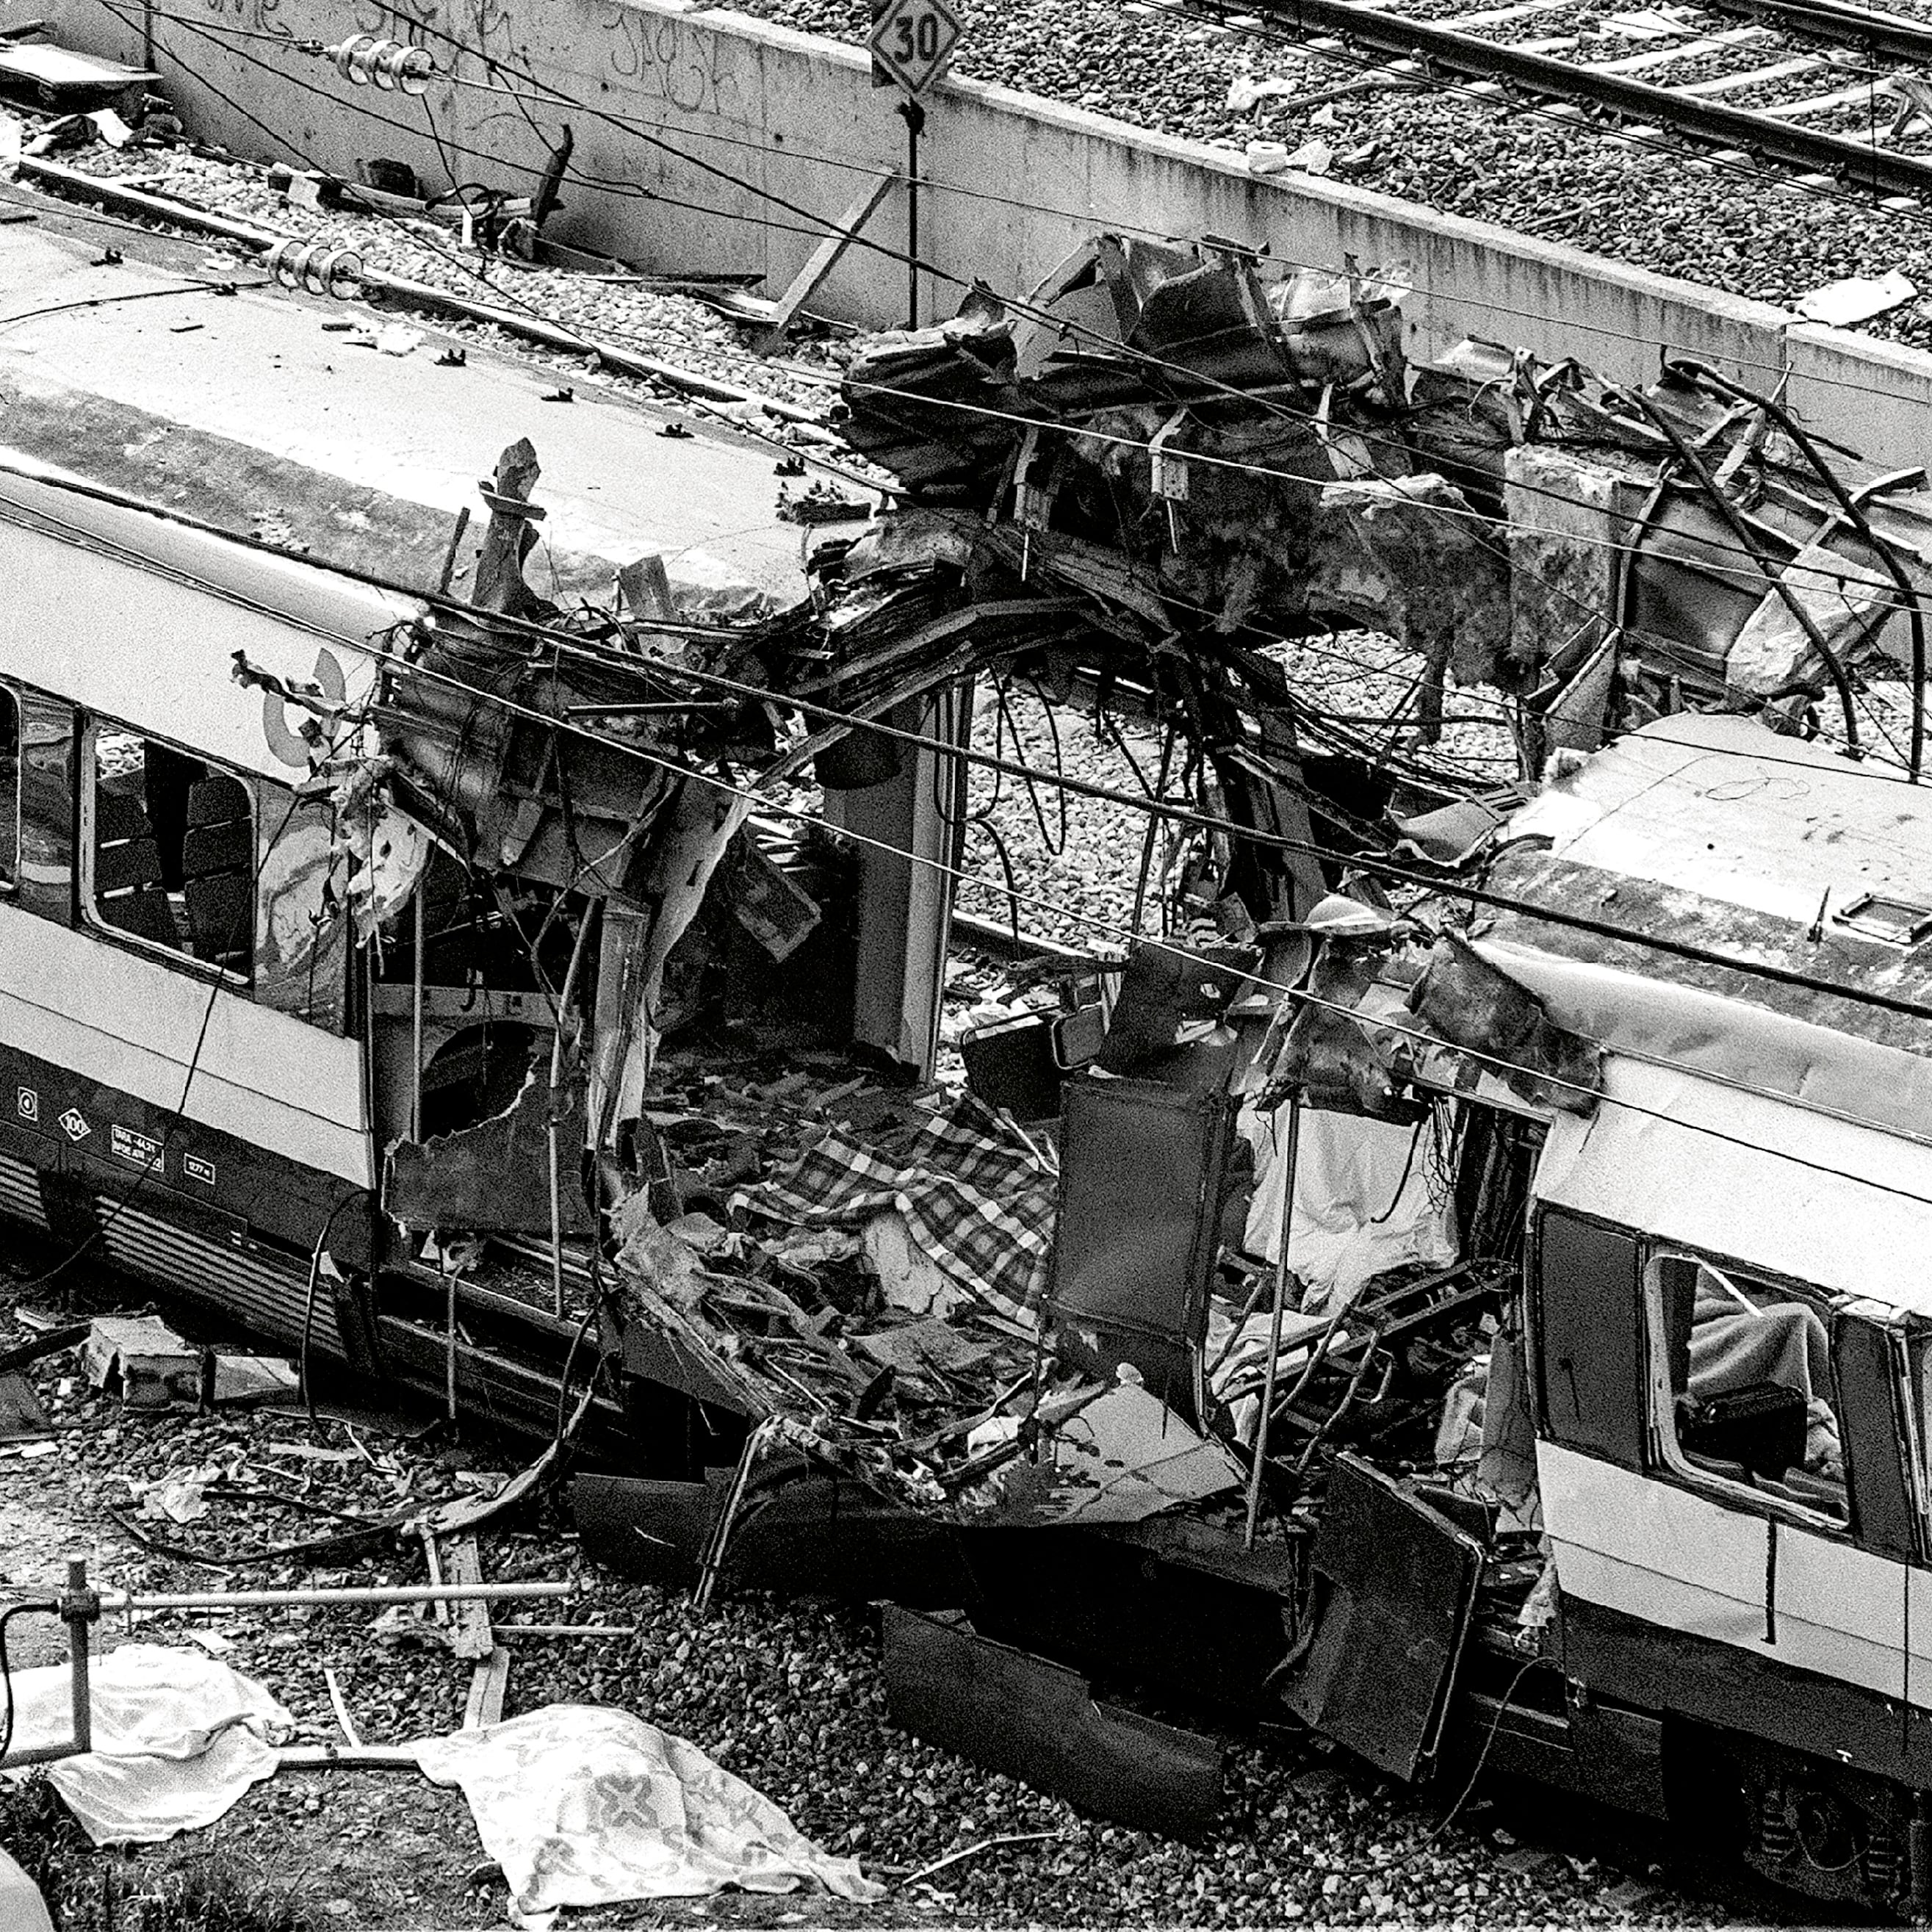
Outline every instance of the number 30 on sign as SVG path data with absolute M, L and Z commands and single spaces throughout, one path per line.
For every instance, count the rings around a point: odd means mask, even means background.
M 943 74 L 950 63 L 961 34 L 961 22 L 948 0 L 874 0 L 873 21 L 868 38 L 874 86 L 897 85 L 913 95 L 923 92 Z

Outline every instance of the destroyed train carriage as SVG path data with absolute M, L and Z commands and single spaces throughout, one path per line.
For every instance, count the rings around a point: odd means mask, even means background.
M 587 1549 L 660 1582 L 884 1597 L 889 1691 L 899 1720 L 1119 1818 L 1187 1834 L 1214 1826 L 1219 1755 L 1207 1738 L 1092 1697 L 1093 1678 L 1256 1721 L 1298 1720 L 1402 1779 L 1514 1770 L 1653 1815 L 1701 1804 L 1756 1867 L 1818 1897 L 1932 1908 L 1931 1154 L 1924 1136 L 1932 824 L 1906 776 L 1846 754 L 1886 685 L 1919 750 L 1922 478 L 1876 476 L 1710 373 L 1680 368 L 1642 395 L 1476 346 L 1409 368 L 1393 280 L 1286 276 L 1240 250 L 1159 251 L 1102 238 L 1032 298 L 867 346 L 849 371 L 846 436 L 898 479 L 865 526 L 752 525 L 773 490 L 769 447 L 592 400 L 543 415 L 547 479 L 526 442 L 469 481 L 498 423 L 537 416 L 538 382 L 478 354 L 448 388 L 316 331 L 317 304 L 242 293 L 217 339 L 142 330 L 129 307 L 41 316 L 0 337 L 0 1206 L 290 1349 L 586 1448 L 574 1496 Z M 934 1067 L 975 680 L 1018 674 L 1057 701 L 1138 713 L 1187 773 L 1167 910 L 1190 938 L 1070 958 L 1014 940 L 1033 1002 L 962 1039 L 968 1090 L 917 1085 Z M 1376 744 L 1283 658 L 1280 638 L 1354 626 L 1406 648 L 1424 699 L 1408 746 Z M 1508 694 L 1516 785 L 1473 786 L 1432 747 L 1452 682 Z M 85 255 L 9 236 L 10 285 L 62 301 Z

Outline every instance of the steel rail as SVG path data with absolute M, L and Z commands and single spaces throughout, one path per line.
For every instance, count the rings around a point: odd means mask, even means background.
M 1732 107 L 1625 76 L 1596 72 L 1549 56 L 1492 43 L 1447 26 L 1401 18 L 1352 0 L 1266 0 L 1262 6 L 1196 5 L 1190 9 L 1239 31 L 1240 22 L 1251 21 L 1304 41 L 1312 36 L 1330 35 L 1466 79 L 1504 82 L 1538 95 L 1606 108 L 1629 121 L 1676 132 L 1716 148 L 1733 148 L 1811 172 L 1842 178 L 1851 185 L 1878 194 L 1932 202 L 1932 158 L 1898 153 L 1840 136 L 1811 131 L 1766 113 Z M 1819 0 L 1735 0 L 1738 5 L 1788 7 L 1794 15 L 1812 16 L 1820 10 Z M 1849 8 L 1832 8 L 1833 22 L 1858 18 Z
M 1864 50 L 1875 56 L 1932 66 L 1932 26 L 1891 13 L 1867 10 L 1843 4 L 1841 0 L 1699 0 L 1710 11 L 1736 17 L 1761 20 L 1795 37 L 1818 39 Z

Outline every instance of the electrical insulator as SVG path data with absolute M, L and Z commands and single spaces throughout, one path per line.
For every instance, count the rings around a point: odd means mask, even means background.
M 352 249 L 284 240 L 266 253 L 260 263 L 283 286 L 346 300 L 358 295 L 364 266 L 360 255 Z
M 341 75 L 355 86 L 373 84 L 383 91 L 400 91 L 413 96 L 422 96 L 437 71 L 435 56 L 428 49 L 365 34 L 352 37 L 334 46 L 322 49 L 325 56 L 333 60 Z

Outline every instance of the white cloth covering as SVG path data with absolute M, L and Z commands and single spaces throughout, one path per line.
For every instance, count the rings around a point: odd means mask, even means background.
M 599 1706 L 555 1705 L 491 1725 L 428 1741 L 417 1747 L 418 1762 L 432 1781 L 461 1786 L 485 1849 L 502 1865 L 520 1923 L 544 1924 L 551 1908 L 658 1898 L 710 1895 L 733 1885 L 752 1892 L 783 1893 L 812 1882 L 836 1896 L 866 1902 L 883 1897 L 884 1888 L 863 1877 L 856 1860 L 830 1856 L 795 1829 L 784 1810 L 691 1744 L 624 1711 Z
M 1365 1282 L 1406 1263 L 1446 1268 L 1459 1258 L 1452 1202 L 1432 1201 L 1429 1178 L 1436 1155 L 1434 1116 L 1414 1127 L 1304 1106 L 1301 1114 L 1288 1251 L 1288 1268 L 1306 1286 L 1306 1309 L 1317 1310 L 1337 1296 L 1352 1301 Z M 1288 1108 L 1285 1103 L 1270 1120 L 1244 1109 L 1240 1127 L 1256 1148 L 1257 1180 L 1244 1239 L 1247 1252 L 1274 1261 L 1278 1251 Z
M 42 1894 L 20 1865 L 4 1849 L 0 1849 L 0 1924 L 9 1932 L 53 1932 L 52 1922 Z
M 48 1778 L 95 1844 L 158 1842 L 221 1817 L 252 1785 L 273 1774 L 278 1762 L 273 1742 L 293 1730 L 293 1718 L 263 1687 L 197 1649 L 132 1642 L 94 1658 L 92 1673 L 92 1750 L 48 1766 Z M 64 1663 L 14 1672 L 14 1750 L 56 1746 L 72 1739 L 70 1666 Z

